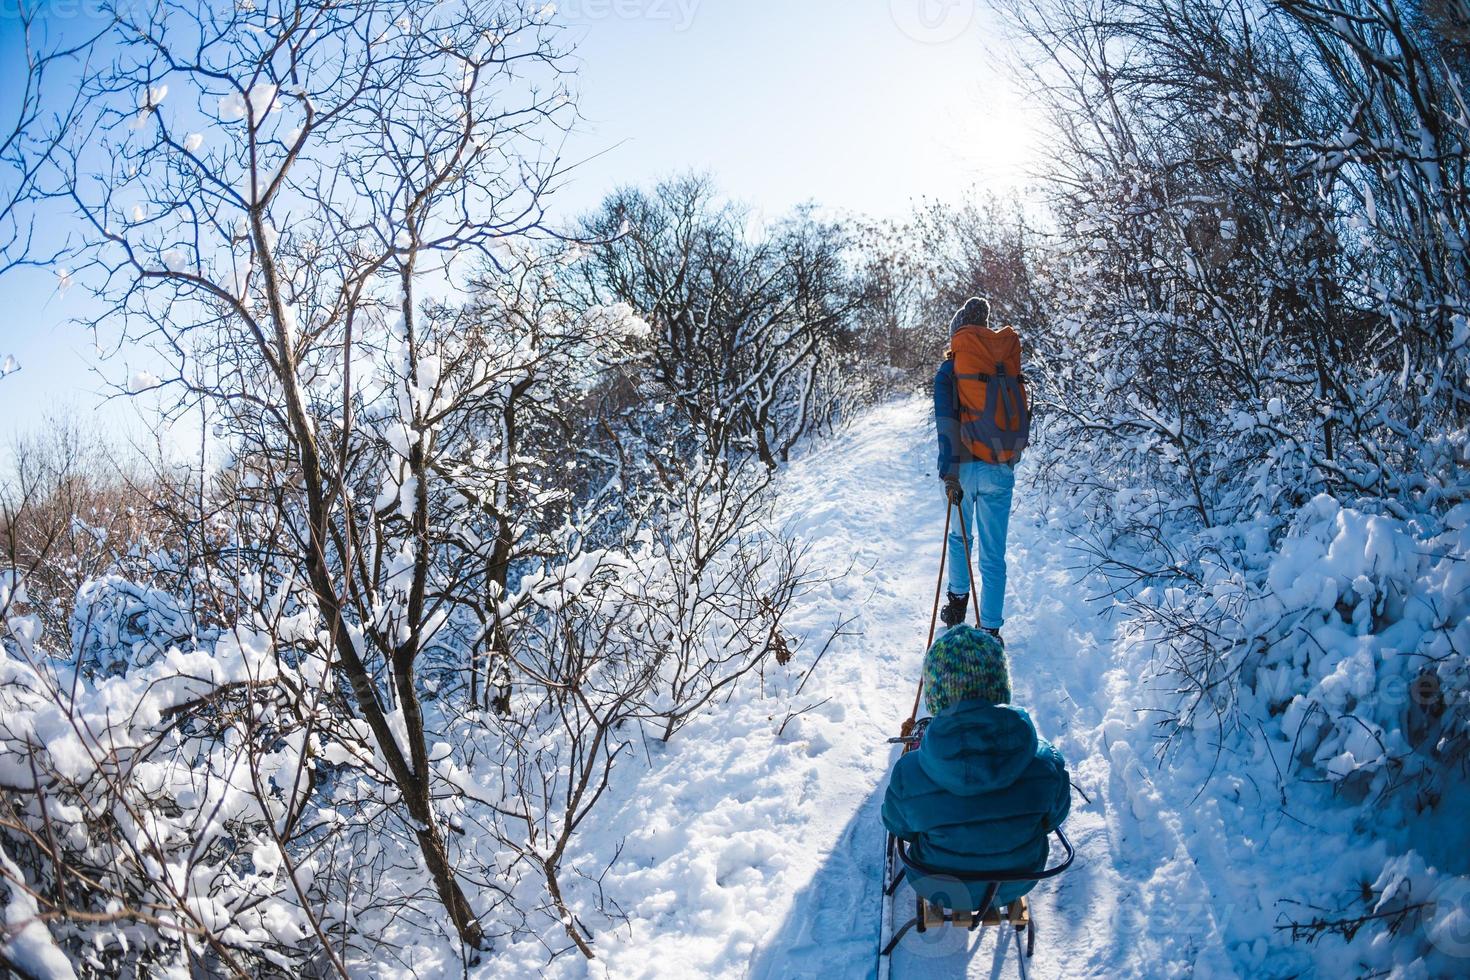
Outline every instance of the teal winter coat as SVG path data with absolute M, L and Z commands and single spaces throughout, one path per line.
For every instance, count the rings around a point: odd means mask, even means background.
M 963 872 L 1036 872 L 1047 866 L 1049 834 L 1066 818 L 1070 807 L 1070 781 L 1060 752 L 1039 737 L 1025 709 L 968 699 L 940 711 L 928 725 L 918 749 L 902 756 L 894 768 L 882 809 L 882 819 L 889 832 L 911 844 L 910 854 L 925 865 Z M 909 871 L 908 878 L 919 894 L 952 908 L 968 900 L 974 909 L 983 901 L 984 884 L 960 884 L 951 879 L 928 879 Z M 1001 906 L 1029 892 L 1036 882 L 1002 883 L 995 900 Z

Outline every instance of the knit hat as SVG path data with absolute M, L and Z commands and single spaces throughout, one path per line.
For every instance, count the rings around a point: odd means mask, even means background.
M 988 326 L 989 322 L 990 306 L 987 300 L 981 297 L 971 297 L 956 313 L 952 321 L 950 332 L 952 336 L 964 327 L 969 325 Z
M 998 639 L 989 633 L 963 623 L 947 631 L 935 642 L 926 655 L 924 666 L 925 705 L 930 715 L 936 715 L 946 708 L 961 701 L 975 699 L 994 704 L 1008 704 L 1012 696 L 1005 651 Z

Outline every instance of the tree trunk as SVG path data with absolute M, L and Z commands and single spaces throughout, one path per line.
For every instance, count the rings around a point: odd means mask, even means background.
M 553 862 L 543 861 L 543 872 L 547 882 L 548 890 L 567 933 L 583 955 L 589 960 L 595 959 L 595 953 L 587 939 L 582 936 L 569 909 L 564 902 L 557 879 L 557 870 Z
M 341 610 L 341 601 L 327 556 L 331 519 L 327 488 L 329 481 L 316 440 L 315 432 L 295 381 L 296 367 L 271 251 L 263 248 L 261 258 L 267 292 L 277 330 L 278 362 L 263 351 L 279 373 L 285 392 L 288 421 L 300 455 L 311 547 L 307 559 L 308 577 L 321 613 L 329 625 L 335 651 L 358 706 L 384 756 L 392 776 L 413 818 L 422 856 L 462 942 L 479 949 L 484 933 L 457 881 L 432 813 L 421 717 L 410 674 L 405 684 L 400 677 L 402 658 L 394 657 L 395 678 L 406 721 L 412 718 L 418 725 L 409 725 L 409 751 L 421 761 L 415 766 L 405 759 L 389 725 L 370 674 L 357 649 Z M 252 214 L 257 241 L 266 241 L 258 212 Z M 350 591 L 351 568 L 345 566 L 343 570 Z M 426 492 L 420 478 L 420 494 Z

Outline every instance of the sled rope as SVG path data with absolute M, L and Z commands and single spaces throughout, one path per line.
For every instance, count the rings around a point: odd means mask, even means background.
M 938 614 L 945 573 L 948 549 L 947 544 L 951 526 L 951 521 L 954 505 L 949 503 L 946 510 L 945 523 L 942 539 L 938 578 L 936 582 L 930 626 L 925 648 L 926 652 L 932 646 L 936 631 Z M 915 714 L 917 710 L 917 700 L 916 698 Z M 963 512 L 960 519 L 963 523 Z
M 947 561 L 949 537 L 953 513 L 958 510 L 967 566 L 970 576 L 972 599 L 975 610 L 976 626 L 980 626 L 979 600 L 976 594 L 978 587 L 971 551 L 970 540 L 962 506 L 947 501 L 944 530 L 941 540 L 941 556 L 935 590 L 929 630 L 925 648 L 926 653 L 933 645 Z M 906 738 L 911 734 L 917 720 L 917 715 L 922 698 L 924 677 L 921 669 L 911 713 L 901 726 L 901 735 Z

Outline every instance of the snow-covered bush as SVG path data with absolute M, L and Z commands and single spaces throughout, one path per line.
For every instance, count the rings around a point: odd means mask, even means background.
M 12 616 L 0 634 L 0 847 L 11 909 L 28 908 L 36 921 L 5 947 L 5 957 L 28 976 L 189 976 L 189 963 L 214 963 L 213 969 L 257 975 L 284 975 L 303 962 L 302 940 L 310 930 L 301 895 L 281 872 L 283 864 L 295 869 L 305 890 L 318 859 L 300 853 L 296 864 L 283 857 L 277 830 L 285 804 L 297 798 L 284 776 L 301 762 L 294 696 L 316 679 L 282 665 L 265 634 L 247 628 L 228 632 L 207 647 L 175 645 L 95 677 L 60 658 L 49 657 L 32 619 Z
M 1308 882 L 1289 901 L 1332 910 L 1303 919 L 1279 912 L 1294 938 L 1336 935 L 1360 946 L 1424 917 L 1389 870 L 1415 860 L 1414 826 L 1433 826 L 1455 802 L 1467 772 L 1467 514 L 1470 432 L 1470 132 L 1463 61 L 1441 42 L 1427 5 L 1341 0 L 1319 3 L 1195 0 L 1163 5 L 1123 1 L 1103 7 L 1060 3 L 1006 4 L 1037 57 L 1036 78 L 1057 118 L 1044 327 L 1031 332 L 1032 379 L 1042 431 L 1030 462 L 1119 607 L 1135 729 L 1166 764 L 1202 783 L 1268 759 L 1283 809 L 1318 785 L 1381 847 L 1353 897 L 1347 880 Z M 1467 874 L 1463 860 L 1450 856 L 1434 873 Z
M 1094 12 L 1065 5 L 1036 7 L 1020 21 L 1065 74 L 1043 77 L 1062 121 L 1055 203 L 1059 232 L 1048 328 L 1036 334 L 1035 391 L 1047 434 L 1033 459 L 1088 516 L 1087 546 L 1141 615 L 1151 641 L 1164 639 L 1187 692 L 1181 720 L 1232 708 L 1242 666 L 1232 654 L 1261 636 L 1237 631 L 1264 598 L 1287 603 L 1288 574 L 1254 582 L 1248 570 L 1287 542 L 1303 508 L 1324 493 L 1371 517 L 1436 527 L 1470 492 L 1465 453 L 1470 442 L 1470 334 L 1465 329 L 1470 268 L 1455 245 L 1470 228 L 1470 188 L 1411 165 L 1419 141 L 1470 136 L 1457 96 L 1461 84 L 1392 7 L 1346 0 L 1336 20 L 1305 4 L 1261 5 L 1192 0 L 1177 12 L 1126 3 L 1127 15 L 1093 21 Z M 1385 93 L 1374 106 L 1348 98 L 1365 84 Z M 1388 51 L 1397 61 L 1338 60 L 1369 51 Z M 1425 213 L 1434 217 L 1417 233 L 1401 230 Z M 1463 138 L 1453 166 L 1470 167 Z
M 1263 703 L 1251 714 L 1281 714 L 1282 736 L 1291 740 L 1296 759 L 1356 798 L 1385 796 L 1404 784 L 1415 790 L 1420 808 L 1436 804 L 1447 780 L 1462 779 L 1470 740 L 1470 564 L 1470 504 L 1459 504 L 1441 523 L 1425 520 L 1409 523 L 1341 508 L 1325 496 L 1305 507 L 1266 572 L 1266 599 L 1251 608 L 1257 622 L 1245 624 L 1248 633 L 1258 636 L 1267 649 L 1252 686 Z M 1291 660 L 1277 664 L 1271 654 L 1289 651 Z
M 161 657 L 173 646 L 187 645 L 199 632 L 187 613 L 171 595 L 159 589 L 138 585 L 114 574 L 86 581 L 78 591 L 71 618 L 71 664 L 89 676 L 124 673 L 135 667 L 146 667 Z
M 1149 707 L 1177 726 L 1261 730 L 1290 745 L 1295 776 L 1331 781 L 1347 799 L 1378 801 L 1407 790 L 1417 808 L 1433 807 L 1450 783 L 1462 780 L 1470 743 L 1470 659 L 1470 505 L 1460 504 L 1439 521 L 1425 517 L 1410 522 L 1349 508 L 1322 494 L 1297 511 L 1279 545 L 1273 548 L 1260 525 L 1211 534 L 1210 559 L 1199 563 L 1194 586 L 1149 585 L 1127 599 L 1129 642 L 1150 654 L 1145 682 L 1157 688 Z

